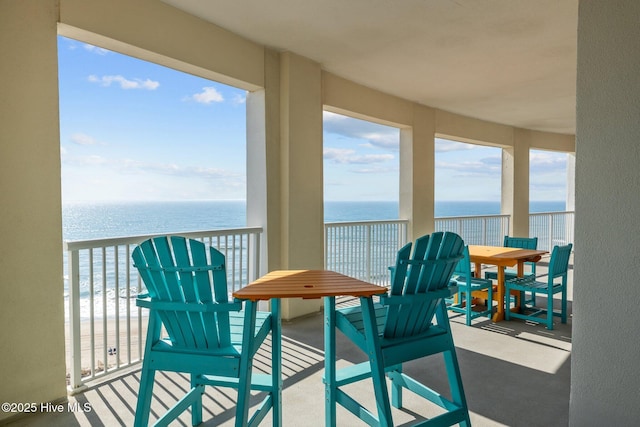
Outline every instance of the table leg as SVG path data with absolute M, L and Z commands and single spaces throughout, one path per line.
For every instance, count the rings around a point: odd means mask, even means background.
M 271 299 L 272 325 L 272 377 L 273 399 L 273 404 L 272 408 L 273 414 L 273 425 L 278 427 L 282 426 L 282 389 L 283 385 L 282 376 L 282 347 L 281 306 L 281 299 Z
M 336 336 L 335 325 L 336 321 L 335 304 L 335 297 L 324 297 L 324 311 L 325 315 L 324 330 L 325 366 L 324 378 L 325 386 L 325 426 L 336 426 L 336 398 L 337 394 L 336 383 Z
M 474 273 L 474 277 L 479 278 L 481 278 L 481 270 L 482 264 L 480 263 L 475 263 Z
M 517 276 L 519 277 L 523 277 L 524 275 L 524 260 L 519 260 L 517 266 Z
M 516 298 L 515 305 L 516 312 L 524 312 L 525 296 L 524 292 L 517 292 Z M 525 260 L 519 260 L 517 266 L 517 277 L 524 277 L 524 266 Z
M 498 266 L 497 275 L 497 301 L 498 303 L 496 312 L 492 319 L 494 322 L 498 322 L 504 320 L 505 294 L 505 287 L 504 283 L 505 281 L 504 266 Z

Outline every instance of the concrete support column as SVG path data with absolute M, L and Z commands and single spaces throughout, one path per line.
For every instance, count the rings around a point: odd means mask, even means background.
M 530 142 L 531 136 L 530 131 L 522 129 L 515 129 L 514 134 L 513 147 L 502 149 L 502 185 L 501 214 L 510 214 L 511 218 L 510 235 L 522 237 L 527 237 L 529 233 L 529 160 Z
M 324 265 L 323 169 L 322 104 L 322 88 L 321 69 L 319 64 L 292 53 L 282 53 L 280 59 L 280 163 L 281 197 L 280 203 L 281 221 L 280 237 L 281 243 L 281 267 L 289 269 L 321 269 Z M 283 318 L 292 318 L 320 309 L 320 301 L 291 300 L 283 302 Z
M 635 304 L 638 286 L 637 264 L 640 245 L 637 238 L 640 213 L 640 175 L 638 171 L 640 131 L 640 50 L 637 45 L 640 38 L 640 3 L 636 0 L 615 0 L 609 1 L 581 0 L 579 4 L 578 25 L 576 136 L 576 180 L 575 255 L 569 424 L 573 427 L 608 425 L 613 426 L 630 426 L 638 424 L 640 409 L 638 401 L 640 338 L 638 331 L 640 313 Z
M 435 146 L 435 110 L 417 104 L 414 108 L 413 128 L 400 129 L 400 143 L 399 212 L 400 218 L 410 219 L 409 239 L 413 240 L 425 234 L 433 233 L 435 226 L 434 214 Z
M 567 153 L 567 180 L 566 211 L 575 211 L 575 171 L 576 157 L 575 153 Z
M 264 231 L 260 247 L 261 264 L 257 273 L 261 276 L 270 271 L 282 268 L 281 253 L 281 223 L 280 219 L 281 205 L 281 176 L 280 123 L 280 57 L 278 53 L 267 49 L 265 53 L 265 89 L 247 93 L 247 103 L 247 226 L 261 226 Z
M 66 397 L 65 367 L 62 250 L 61 186 L 57 66 L 57 0 L 26 0 L 21 1 L 0 1 L 0 95 L 0 195 L 0 232 L 3 242 L 0 270 L 5 272 L 0 279 L 0 323 L 4 332 L 0 341 L 0 379 L 0 402 L 48 402 Z M 1 411 L 0 420 L 15 414 Z

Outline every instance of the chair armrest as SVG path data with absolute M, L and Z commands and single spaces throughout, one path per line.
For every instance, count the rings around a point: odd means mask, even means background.
M 145 297 L 138 297 L 136 300 L 136 306 L 154 310 L 173 311 L 196 312 L 225 312 L 240 311 L 242 308 L 242 303 L 238 302 L 228 303 L 191 303 L 181 302 L 159 301 L 155 301 L 147 296 Z
M 391 305 L 410 304 L 444 298 L 448 298 L 457 293 L 458 287 L 454 285 L 435 291 L 429 291 L 425 293 L 421 293 L 409 295 L 381 295 L 380 298 L 381 303 L 385 305 Z

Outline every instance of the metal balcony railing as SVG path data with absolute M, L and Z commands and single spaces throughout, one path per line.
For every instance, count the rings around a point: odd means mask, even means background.
M 388 267 L 394 264 L 398 249 L 408 242 L 408 220 L 390 220 L 384 221 L 343 222 L 325 223 L 325 268 L 334 271 L 371 283 L 381 285 L 387 285 L 389 281 Z
M 67 343 L 70 391 L 75 392 L 83 389 L 85 383 L 110 373 L 131 367 L 141 361 L 147 324 L 146 313 L 135 307 L 135 297 L 143 286 L 131 262 L 131 253 L 134 246 L 153 236 L 149 235 L 95 240 L 65 242 L 66 311 L 68 322 Z M 389 285 L 389 266 L 394 264 L 397 250 L 408 242 L 408 220 L 390 220 L 385 221 L 337 222 L 325 224 L 325 268 L 383 286 Z M 260 270 L 260 241 L 263 228 L 256 227 L 175 234 L 198 239 L 226 254 L 229 294 L 257 278 Z M 509 215 L 488 215 L 435 218 L 435 231 L 452 231 L 461 235 L 467 244 L 502 245 L 504 235 L 509 235 Z M 573 242 L 574 212 L 531 213 L 529 235 L 539 237 L 538 248 L 551 251 L 553 246 Z
M 67 341 L 68 363 L 68 386 L 72 393 L 83 389 L 85 383 L 113 372 L 127 368 L 139 362 L 142 358 L 147 324 L 146 313 L 135 306 L 135 298 L 139 292 L 144 292 L 142 283 L 132 263 L 131 253 L 135 245 L 153 236 L 149 235 L 106 239 L 64 242 L 66 287 L 65 304 L 68 323 Z M 244 286 L 258 277 L 261 228 L 242 228 L 225 230 L 177 233 L 182 236 L 197 239 L 220 250 L 226 257 L 229 293 Z
M 461 236 L 466 245 L 479 245 L 502 246 L 503 242 L 504 236 L 509 234 L 510 220 L 510 215 L 487 215 L 483 216 L 464 216 L 435 218 L 435 231 L 449 231 L 454 232 Z
M 575 213 L 572 211 L 564 212 L 533 213 L 529 215 L 529 236 L 534 236 L 538 237 L 538 249 L 546 250 L 550 252 L 555 245 L 565 245 L 568 243 L 574 243 L 574 225 Z

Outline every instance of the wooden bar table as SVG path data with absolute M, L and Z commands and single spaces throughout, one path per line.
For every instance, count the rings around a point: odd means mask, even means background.
M 303 298 L 308 299 L 325 298 L 324 309 L 325 314 L 324 335 L 325 357 L 325 422 L 328 426 L 336 426 L 336 415 L 328 403 L 331 399 L 331 393 L 335 394 L 336 372 L 336 359 L 335 296 L 348 296 L 359 297 L 362 303 L 366 303 L 367 298 L 387 293 L 387 288 L 371 284 L 336 272 L 325 270 L 281 270 L 271 272 L 232 294 L 235 298 L 252 301 L 267 300 L 272 300 L 271 308 L 273 316 L 276 320 L 278 326 L 273 328 L 273 350 L 281 361 L 281 333 L 280 298 Z M 273 375 L 278 375 L 280 381 L 279 395 L 277 399 L 281 399 L 282 386 L 281 375 L 282 369 L 281 365 L 272 367 Z
M 492 319 L 495 323 L 504 319 L 505 303 L 505 267 L 512 267 L 517 265 L 517 276 L 521 278 L 524 274 L 524 262 L 537 262 L 549 251 L 523 249 L 506 247 L 492 246 L 469 245 L 470 261 L 475 264 L 475 269 L 476 275 L 480 274 L 482 264 L 496 265 L 498 269 L 497 276 L 497 296 L 494 297 L 498 302 L 497 310 Z

